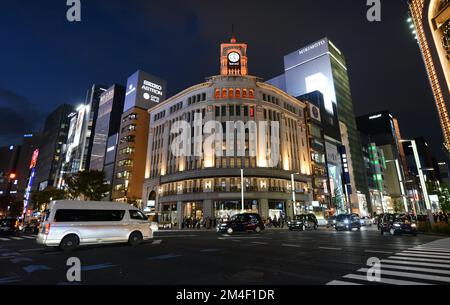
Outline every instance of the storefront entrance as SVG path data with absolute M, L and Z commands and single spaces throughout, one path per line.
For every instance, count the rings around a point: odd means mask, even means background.
M 235 201 L 214 201 L 215 217 L 220 221 L 225 221 L 229 219 L 234 215 L 239 214 L 243 212 L 252 213 L 258 213 L 258 200 L 244 200 L 244 211 L 242 211 L 242 202 L 237 200 Z
M 175 203 L 165 203 L 167 204 L 162 204 L 161 209 L 161 214 L 158 218 L 160 219 L 154 221 L 158 221 L 160 226 L 165 229 L 170 229 L 178 226 L 178 219 L 177 204 Z
M 273 221 L 278 221 L 281 219 L 285 219 L 286 217 L 286 205 L 285 201 L 274 201 L 270 200 L 268 204 L 269 208 L 269 214 L 268 212 L 269 218 Z
M 185 203 L 184 204 L 184 218 L 191 219 L 201 220 L 203 217 L 203 202 L 187 202 Z

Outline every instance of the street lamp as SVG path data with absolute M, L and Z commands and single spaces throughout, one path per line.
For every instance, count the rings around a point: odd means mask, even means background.
M 292 200 L 293 216 L 295 217 L 296 198 L 295 181 L 294 176 L 301 174 L 298 172 L 296 173 L 292 173 L 291 176 L 291 184 L 292 196 Z
M 428 216 L 430 220 L 431 225 L 432 224 L 434 223 L 434 219 L 431 213 L 431 205 L 426 186 L 423 171 L 419 157 L 416 141 L 414 140 L 401 140 L 401 142 L 410 142 L 412 148 L 416 166 L 419 174 L 419 178 L 422 190 L 422 192 L 425 202 Z
M 244 200 L 244 171 L 245 170 L 241 169 L 241 205 L 242 213 L 243 213 L 245 209 Z

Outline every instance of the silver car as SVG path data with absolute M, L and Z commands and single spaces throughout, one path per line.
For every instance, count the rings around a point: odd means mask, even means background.
M 58 247 L 64 250 L 72 250 L 81 245 L 127 242 L 131 245 L 138 245 L 145 239 L 149 239 L 153 238 L 153 232 L 151 228 L 151 223 L 145 215 L 138 209 L 125 203 L 109 202 L 77 201 L 62 200 L 51 202 L 47 211 L 37 238 L 37 243 L 42 245 Z

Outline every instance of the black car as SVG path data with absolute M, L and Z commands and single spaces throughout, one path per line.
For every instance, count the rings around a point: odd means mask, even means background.
M 0 232 L 17 232 L 19 229 L 19 219 L 15 218 L 6 218 L 1 220 L 0 221 Z
M 416 220 L 415 218 L 409 215 L 403 214 L 385 214 L 380 223 L 380 230 L 382 236 L 385 232 L 389 232 L 392 235 L 411 234 L 415 236 L 418 234 Z
M 295 215 L 292 221 L 288 221 L 288 226 L 289 230 L 293 231 L 294 230 L 299 230 L 303 231 L 307 229 L 312 229 L 317 230 L 318 228 L 318 222 L 316 216 L 313 214 L 304 214 L 300 215 Z
M 351 231 L 355 228 L 359 230 L 361 229 L 361 225 L 360 218 L 355 214 L 341 214 L 336 217 L 336 222 L 335 227 L 336 231 L 343 230 L 347 230 Z
M 265 227 L 260 215 L 253 213 L 242 213 L 244 214 L 239 214 L 232 216 L 230 220 L 224 223 L 219 224 L 217 227 L 217 232 L 231 234 L 235 232 L 247 232 L 252 231 L 258 233 L 265 229 Z

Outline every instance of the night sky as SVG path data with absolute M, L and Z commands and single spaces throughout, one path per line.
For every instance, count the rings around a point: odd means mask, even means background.
M 399 118 L 400 126 L 404 138 L 423 135 L 428 139 L 436 154 L 442 159 L 441 144 L 442 138 L 434 102 L 418 47 L 406 22 L 407 16 L 407 0 L 382 0 L 382 22 L 369 23 L 366 18 L 366 0 L 316 0 L 276 1 L 252 0 L 228 1 L 206 0 L 198 1 L 82 0 L 82 22 L 69 23 L 66 19 L 66 0 L 16 0 L 0 2 L 0 11 L 0 146 L 20 142 L 22 134 L 41 129 L 46 115 L 61 103 L 82 104 L 87 90 L 94 83 L 109 85 L 115 83 L 126 84 L 126 78 L 139 68 L 167 80 L 170 96 L 219 72 L 219 43 L 229 40 L 233 22 L 238 40 L 248 43 L 249 66 L 250 74 L 269 79 L 281 73 L 283 66 L 283 56 L 327 35 L 346 55 L 356 115 L 387 109 Z

